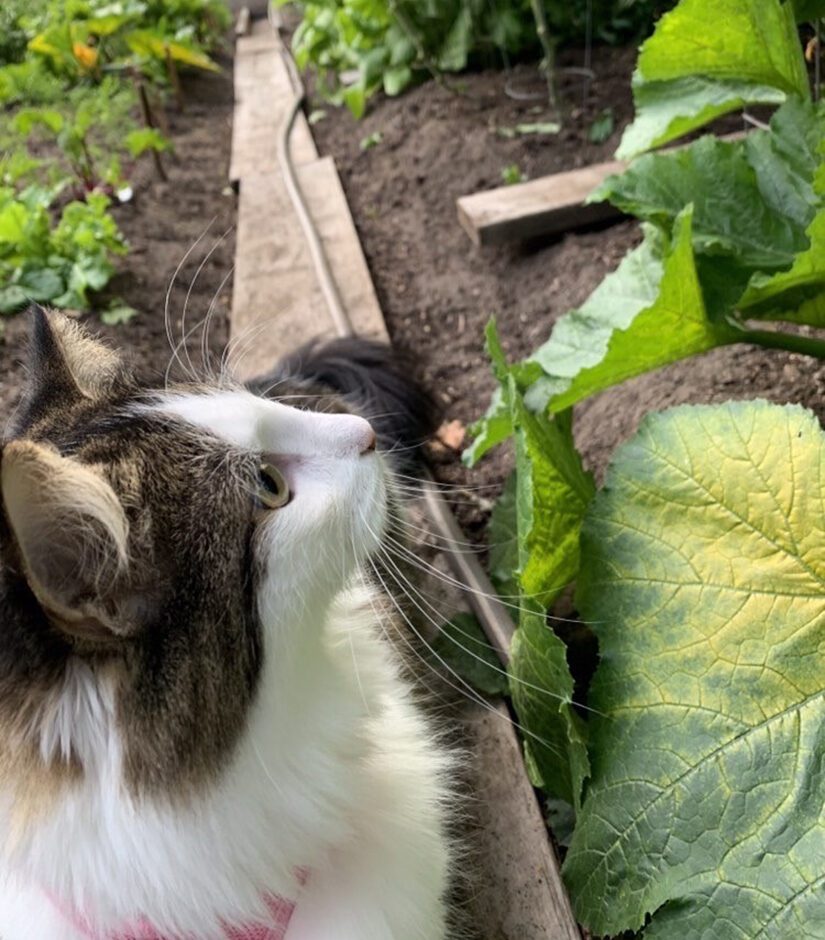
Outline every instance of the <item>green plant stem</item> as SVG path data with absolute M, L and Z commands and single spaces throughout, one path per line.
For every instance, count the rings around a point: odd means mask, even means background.
M 543 0 L 531 0 L 531 5 L 536 24 L 537 32 L 544 54 L 543 69 L 547 83 L 548 93 L 548 99 L 550 107 L 561 121 L 561 112 L 556 85 L 555 52 L 555 46 L 550 33 L 546 13 L 543 4 Z
M 781 349 L 793 352 L 800 353 L 820 359 L 825 359 L 825 340 L 777 331 L 770 331 L 743 329 L 738 341 L 752 344 L 765 348 Z
M 150 129 L 155 129 L 155 124 L 152 115 L 145 87 L 141 79 L 137 76 L 135 80 L 143 118 L 146 127 Z M 156 149 L 152 149 L 151 152 L 157 175 L 162 181 L 166 182 L 168 178 L 165 171 L 159 154 Z

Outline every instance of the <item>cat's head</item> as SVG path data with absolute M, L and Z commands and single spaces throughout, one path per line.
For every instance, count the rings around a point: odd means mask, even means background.
M 300 410 L 233 388 L 198 385 L 151 389 L 136 383 L 121 358 L 63 316 L 35 310 L 27 390 L 9 425 L 2 449 L 2 519 L 0 523 L 0 763 L 14 780 L 36 780 L 41 772 L 70 780 L 83 775 L 116 746 L 125 784 L 136 792 L 179 789 L 209 781 L 229 758 L 243 731 L 267 658 L 288 657 L 302 630 L 319 629 L 327 607 L 380 539 L 385 513 L 384 469 L 370 424 L 353 414 Z

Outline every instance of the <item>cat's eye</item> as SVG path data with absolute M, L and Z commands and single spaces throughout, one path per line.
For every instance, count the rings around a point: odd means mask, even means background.
M 259 500 L 263 507 L 269 509 L 276 509 L 282 507 L 288 503 L 290 498 L 290 491 L 286 480 L 281 472 L 274 465 L 267 463 L 261 463 L 259 470 L 259 484 L 257 494 Z

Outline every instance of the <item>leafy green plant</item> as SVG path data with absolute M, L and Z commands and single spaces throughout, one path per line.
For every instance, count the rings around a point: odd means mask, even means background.
M 90 193 L 85 201 L 73 201 L 64 206 L 55 224 L 50 211 L 59 192 L 38 186 L 30 186 L 18 193 L 8 186 L 0 188 L 0 312 L 11 312 L 33 301 L 47 302 L 56 307 L 83 309 L 89 306 L 89 291 L 102 290 L 114 272 L 111 256 L 125 253 L 127 247 L 108 211 L 109 200 L 103 193 Z
M 548 341 L 524 361 L 508 364 L 492 324 L 486 341 L 499 387 L 465 457 L 470 464 L 503 439 L 515 441 L 516 471 L 491 519 L 491 541 L 510 543 L 490 553 L 495 585 L 518 597 L 518 627 L 511 652 L 511 695 L 525 738 L 525 757 L 533 781 L 577 816 L 563 871 L 579 922 L 594 936 L 626 935 L 627 930 L 655 940 L 825 937 L 821 860 L 825 856 L 822 644 L 825 643 L 823 520 L 821 478 L 825 440 L 815 417 L 799 407 L 757 402 L 682 408 L 646 418 L 637 436 L 615 454 L 601 493 L 583 470 L 571 436 L 572 406 L 595 392 L 676 360 L 725 344 L 747 342 L 825 356 L 825 343 L 810 329 L 825 326 L 825 108 L 811 98 L 792 8 L 776 0 L 721 4 L 737 17 L 734 30 L 716 22 L 717 0 L 683 0 L 641 51 L 637 124 L 624 141 L 646 141 L 645 148 L 675 137 L 720 113 L 755 99 L 775 107 L 769 128 L 722 142 L 709 135 L 673 153 L 642 155 L 594 197 L 607 198 L 642 220 L 643 240 L 580 308 L 560 318 Z M 567 663 L 573 653 L 547 620 L 557 597 L 573 581 L 582 626 L 599 640 L 595 677 L 577 673 L 575 684 Z
M 744 342 L 825 356 L 825 341 L 790 330 L 764 329 L 765 323 L 775 321 L 825 327 L 825 172 L 822 149 L 825 138 L 825 104 L 811 101 L 801 47 L 793 27 L 792 11 L 777 0 L 754 0 L 765 20 L 744 20 L 731 51 L 727 31 L 708 32 L 706 25 L 718 8 L 708 0 L 687 0 L 665 17 L 640 54 L 656 48 L 662 64 L 668 61 L 662 37 L 671 35 L 676 21 L 679 44 L 689 43 L 688 23 L 695 22 L 705 58 L 720 75 L 758 74 L 761 82 L 776 81 L 753 62 L 761 42 L 789 77 L 777 91 L 782 101 L 767 127 L 734 142 L 706 136 L 674 152 L 640 156 L 624 174 L 609 178 L 590 200 L 606 199 L 643 221 L 644 240 L 579 308 L 558 320 L 548 340 L 515 369 L 519 388 L 531 410 L 559 412 L 588 396 L 631 377 L 721 345 Z M 471 463 L 502 438 L 496 429 L 507 426 L 495 420 L 498 398 L 476 429 L 476 440 L 467 457 Z M 695 95 L 685 93 L 679 79 L 669 106 L 668 116 L 693 113 Z M 759 23 L 774 23 L 776 33 L 767 39 Z M 624 138 L 640 139 L 631 129 Z M 744 32 L 748 24 L 757 37 Z
M 494 538 L 508 538 L 518 557 L 499 558 L 498 583 L 515 582 L 520 612 L 511 658 L 511 695 L 523 729 L 526 763 L 535 784 L 572 807 L 576 820 L 563 871 L 578 920 L 596 936 L 614 936 L 643 928 L 644 938 L 715 938 L 815 936 L 825 917 L 825 900 L 818 890 L 825 833 L 821 810 L 825 795 L 821 650 L 825 637 L 824 499 L 819 482 L 825 460 L 825 436 L 815 417 L 800 407 L 754 402 L 678 408 L 646 419 L 635 438 L 617 451 L 599 494 L 581 465 L 570 431 L 570 412 L 537 415 L 524 405 L 513 366 L 506 363 L 493 326 L 488 329 L 488 348 L 500 385 L 501 413 L 516 444 L 515 488 L 490 525 Z M 545 617 L 563 588 L 575 579 L 579 614 L 599 641 L 599 664 L 583 708 L 568 668 L 568 651 Z
M 167 59 L 185 66 L 209 69 L 216 68 L 208 53 L 218 47 L 229 22 L 228 6 L 218 0 L 123 0 L 114 4 L 100 0 L 48 0 L 36 12 L 17 16 L 17 27 L 27 34 L 29 50 L 45 58 L 56 72 L 76 79 L 86 77 L 99 78 L 107 70 L 130 66 L 150 74 L 157 82 L 165 82 Z
M 458 71 L 497 52 L 538 54 L 543 50 L 537 33 L 535 0 L 508 0 L 492 3 L 487 0 L 307 0 L 301 4 L 303 18 L 293 37 L 293 48 L 299 67 L 313 67 L 319 76 L 321 92 L 337 103 L 345 103 L 358 118 L 363 114 L 368 97 L 380 88 L 390 96 L 399 94 L 420 76 Z M 595 0 L 590 5 L 548 0 L 538 4 L 551 35 L 545 36 L 544 53 L 558 42 L 584 38 L 589 22 L 602 40 L 619 41 L 640 35 L 649 28 L 655 13 L 663 5 L 655 0 Z
M 177 81 L 176 66 L 216 69 L 208 53 L 218 48 L 230 19 L 227 5 L 218 0 L 44 0 L 9 0 L 0 14 L 5 33 L 0 39 L 0 103 L 6 111 L 0 142 L 0 312 L 10 312 L 33 300 L 81 309 L 88 306 L 91 292 L 101 290 L 113 272 L 112 257 L 127 250 L 108 209 L 110 196 L 125 186 L 124 169 L 149 150 L 161 172 L 159 153 L 172 145 L 152 124 L 143 76 L 160 83 Z M 118 304 L 103 313 L 109 322 L 126 322 L 134 311 Z M 145 126 L 137 121 L 139 99 Z
M 528 178 L 517 164 L 513 163 L 503 167 L 501 171 L 501 179 L 505 185 L 514 185 L 526 181 Z
M 169 142 L 154 129 L 138 127 L 135 120 L 136 98 L 134 87 L 108 76 L 100 85 L 81 85 L 64 93 L 63 100 L 47 106 L 19 107 L 9 121 L 9 133 L 6 139 L 7 146 L 21 140 L 36 152 L 40 151 L 43 140 L 57 144 L 57 160 L 49 162 L 49 174 L 76 180 L 79 193 L 107 186 L 111 191 L 123 183 L 123 162 L 151 149 L 159 151 L 169 148 Z

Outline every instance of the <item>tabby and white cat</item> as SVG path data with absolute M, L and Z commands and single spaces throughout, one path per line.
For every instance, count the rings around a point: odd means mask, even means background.
M 340 404 L 323 412 L 286 406 L 236 386 L 182 385 L 156 390 L 137 385 L 121 358 L 65 317 L 34 310 L 29 386 L 3 442 L 0 538 L 0 936 L 4 940 L 264 940 L 444 940 L 448 854 L 445 826 L 448 760 L 416 706 L 375 613 L 381 602 L 359 570 L 385 529 L 391 474 L 369 423 Z M 400 376 L 369 344 L 310 351 L 307 372 L 345 390 L 367 383 L 376 404 L 384 400 L 414 429 L 421 418 L 405 403 Z M 307 386 L 298 380 L 275 390 L 306 394 Z

